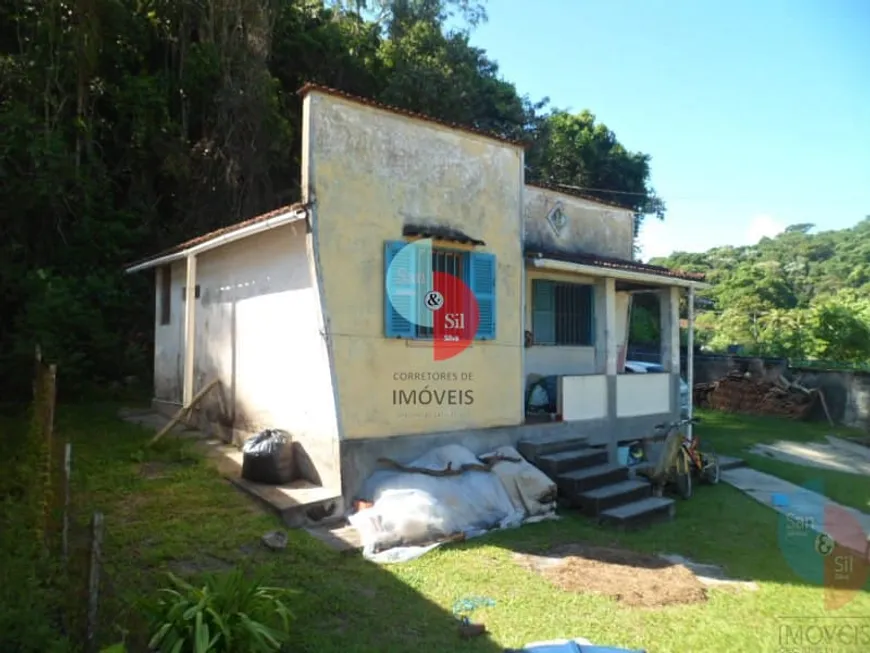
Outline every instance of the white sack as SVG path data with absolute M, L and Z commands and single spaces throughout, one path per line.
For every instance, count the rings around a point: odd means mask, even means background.
M 506 528 L 520 525 L 526 517 L 525 509 L 515 506 L 496 472 L 468 471 L 460 475 L 437 477 L 416 473 L 392 472 L 378 472 L 368 479 L 366 496 L 373 502 L 372 506 L 349 517 L 350 523 L 359 531 L 366 556 L 371 557 L 386 549 L 428 544 L 460 533 L 469 538 L 494 528 Z M 447 445 L 430 451 L 406 466 L 443 471 L 449 463 L 454 470 L 465 464 L 482 464 L 471 451 L 458 445 Z M 391 561 L 412 559 L 393 553 Z

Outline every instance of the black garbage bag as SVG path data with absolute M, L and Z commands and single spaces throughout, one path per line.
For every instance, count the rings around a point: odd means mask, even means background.
M 278 485 L 291 482 L 293 473 L 292 439 L 289 433 L 276 429 L 266 429 L 246 441 L 242 449 L 243 455 L 242 478 L 252 482 L 265 484 Z

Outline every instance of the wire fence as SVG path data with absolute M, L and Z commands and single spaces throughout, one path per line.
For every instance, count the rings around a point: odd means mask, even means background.
M 692 359 L 697 363 L 702 362 L 731 361 L 737 363 L 759 361 L 768 366 L 781 366 L 793 369 L 834 372 L 870 372 L 870 362 L 860 363 L 854 363 L 829 360 L 805 359 L 759 355 L 752 355 L 732 353 L 720 353 L 702 352 L 696 350 Z M 661 363 L 661 353 L 657 347 L 629 346 L 627 359 L 640 362 Z M 688 350 L 684 346 L 681 350 L 681 359 L 684 365 L 688 358 Z
M 83 506 L 78 506 L 71 481 L 75 460 L 74 445 L 58 436 L 55 430 L 57 371 L 56 365 L 45 363 L 37 346 L 34 366 L 33 395 L 28 428 L 22 439 L 14 443 L 15 457 L 10 460 L 0 488 L 0 498 L 6 499 L 2 506 L 3 527 L 9 535 L 2 543 L 3 564 L 26 569 L 39 569 L 38 590 L 34 595 L 41 597 L 40 605 L 19 606 L 26 618 L 50 623 L 58 638 L 71 643 L 86 653 L 98 653 L 100 644 L 113 640 L 110 619 L 101 618 L 100 608 L 106 598 L 114 599 L 116 594 L 103 566 L 103 548 L 106 528 L 105 517 L 99 512 L 86 512 Z M 6 582 L 25 582 L 34 575 L 20 574 L 6 577 Z

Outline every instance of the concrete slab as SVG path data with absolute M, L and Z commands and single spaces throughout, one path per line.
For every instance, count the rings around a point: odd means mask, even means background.
M 312 522 L 326 521 L 343 514 L 343 501 L 340 490 L 322 487 L 303 480 L 294 481 L 283 485 L 268 485 L 251 482 L 241 477 L 243 454 L 241 450 L 218 439 L 207 436 L 195 429 L 181 425 L 169 431 L 190 441 L 196 450 L 215 466 L 219 473 L 239 489 L 260 502 L 268 509 L 276 512 L 288 527 L 300 527 Z M 119 411 L 119 417 L 124 420 L 157 431 L 164 427 L 170 420 L 150 410 L 126 410 Z
M 784 516 L 791 522 L 803 524 L 820 534 L 824 530 L 839 544 L 863 556 L 867 556 L 870 533 L 870 515 L 832 501 L 823 495 L 806 488 L 788 482 L 777 477 L 748 468 L 741 468 L 722 472 L 721 479 Z
M 724 455 L 718 455 L 719 463 L 721 471 L 738 468 L 746 466 L 745 460 L 735 457 Z
M 753 446 L 750 452 L 784 462 L 804 466 L 862 475 L 870 475 L 870 454 L 863 458 L 854 451 L 846 449 L 843 444 L 836 446 L 830 443 L 813 442 L 803 443 L 784 441 L 778 441 L 771 444 L 758 444 Z
M 334 526 L 320 526 L 310 527 L 305 529 L 308 533 L 328 546 L 339 552 L 346 553 L 362 550 L 363 547 L 360 536 L 359 531 L 343 522 Z
M 691 571 L 702 584 L 710 587 L 725 586 L 730 586 L 755 591 L 759 590 L 759 585 L 753 581 L 749 581 L 733 579 L 728 577 L 723 568 L 717 565 L 697 563 L 677 554 L 661 554 L 660 557 L 673 564 L 682 565 Z

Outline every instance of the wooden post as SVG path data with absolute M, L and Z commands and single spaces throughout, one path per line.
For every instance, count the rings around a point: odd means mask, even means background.
M 54 430 L 53 432 L 56 394 L 56 365 L 52 364 L 43 369 L 42 381 L 43 397 L 44 404 L 41 409 L 42 415 L 42 432 L 44 451 L 44 459 L 43 512 L 44 536 L 49 539 L 49 526 L 51 517 L 52 497 L 53 493 L 52 462 L 54 445 L 53 440 Z
M 87 634 L 86 645 L 86 653 L 96 653 L 98 618 L 99 586 L 101 556 L 104 531 L 104 522 L 102 513 L 96 512 L 92 518 L 92 536 L 90 562 L 88 592 Z
M 66 442 L 64 452 L 64 502 L 63 513 L 62 536 L 62 555 L 64 567 L 68 567 L 69 544 L 68 536 L 69 530 L 70 491 L 72 446 L 70 442 Z
M 687 372 L 688 398 L 688 416 L 691 420 L 694 414 L 693 401 L 694 373 L 694 306 L 695 300 L 694 287 L 690 286 L 688 291 L 687 308 L 687 321 L 688 325 L 687 346 Z M 687 434 L 690 439 L 693 435 L 693 425 L 689 423 L 687 429 Z M 676 326 L 679 332 L 679 321 Z
M 188 255 L 186 260 L 187 264 L 186 269 L 185 305 L 184 324 L 185 328 L 184 335 L 183 390 L 183 407 L 189 409 L 193 398 L 195 348 L 195 312 L 196 265 L 197 261 L 195 255 Z

